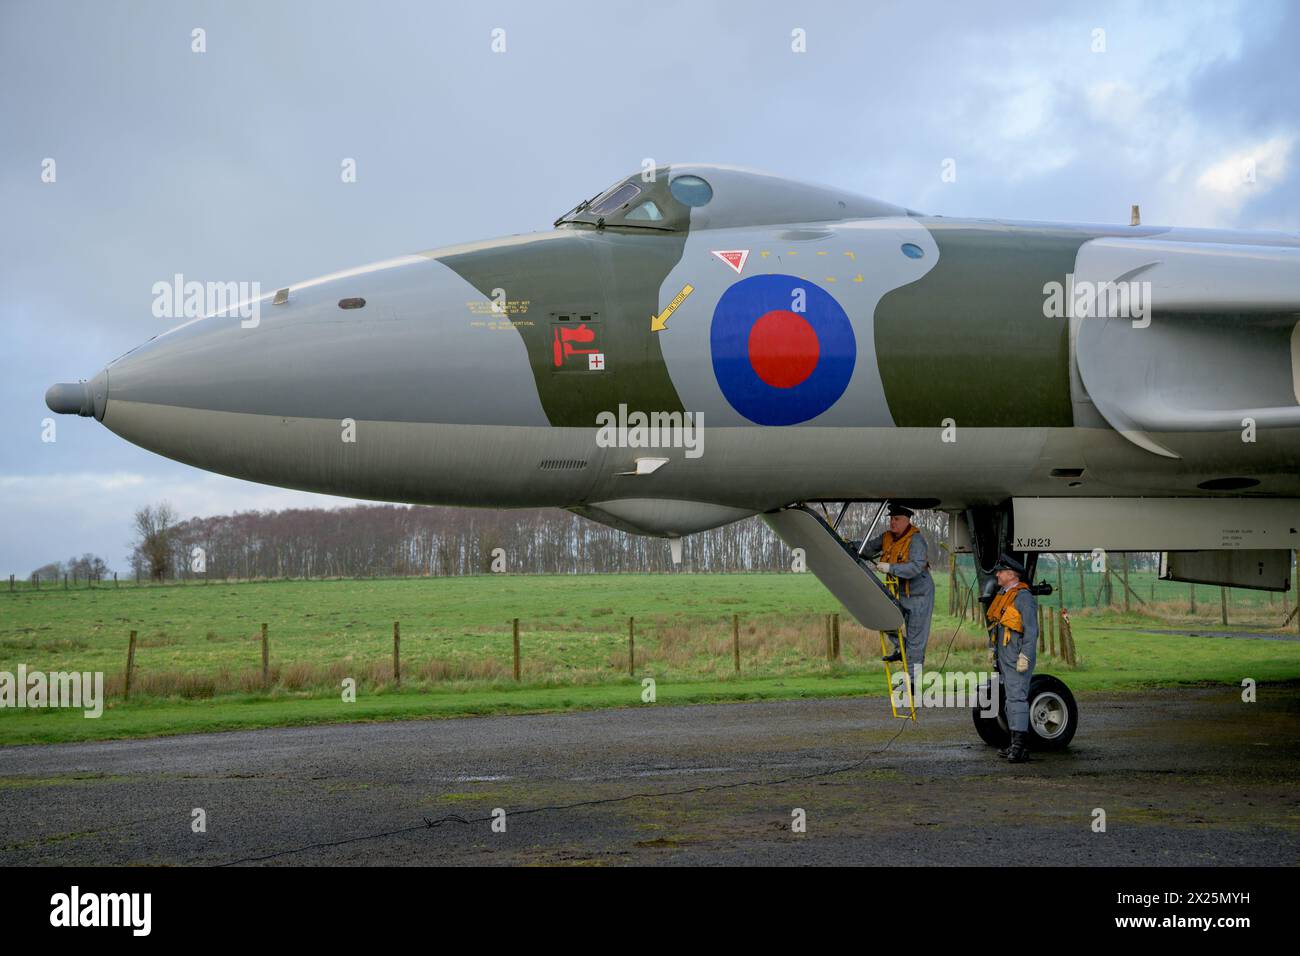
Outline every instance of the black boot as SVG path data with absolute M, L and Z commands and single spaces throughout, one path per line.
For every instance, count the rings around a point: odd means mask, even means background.
M 900 651 L 896 651 L 889 655 L 882 657 L 882 662 L 899 662 L 903 659 Z
M 1012 739 L 1014 739 L 1014 733 L 1011 739 L 1009 739 L 1007 745 L 1001 748 L 997 752 L 998 757 L 1006 758 L 1010 754 L 1012 747 Z
M 1027 732 L 1013 732 L 1011 744 L 1007 754 L 1007 759 L 1009 763 L 1021 763 L 1029 761 L 1029 753 L 1027 747 Z

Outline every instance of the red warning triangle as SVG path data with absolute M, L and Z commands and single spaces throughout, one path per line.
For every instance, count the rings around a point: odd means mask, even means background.
M 727 250 L 723 251 L 713 250 L 712 254 L 728 265 L 738 274 L 742 273 L 746 261 L 749 254 L 749 250 Z

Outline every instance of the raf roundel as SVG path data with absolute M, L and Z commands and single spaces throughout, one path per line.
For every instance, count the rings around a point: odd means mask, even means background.
M 748 420 L 764 425 L 788 425 L 810 420 L 830 408 L 846 390 L 856 362 L 856 341 L 851 324 L 842 307 L 828 292 L 808 280 L 782 274 L 755 275 L 732 284 L 715 306 L 710 334 L 713 369 L 720 388 L 730 405 Z

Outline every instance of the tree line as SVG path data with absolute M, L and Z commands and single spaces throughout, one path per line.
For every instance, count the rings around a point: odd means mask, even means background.
M 244 512 L 176 521 L 170 507 L 161 505 L 137 512 L 131 564 L 136 575 L 157 580 L 192 577 L 239 578 L 289 578 L 463 575 L 493 571 L 493 561 L 511 573 L 605 573 L 666 571 L 674 568 L 666 540 L 627 534 L 558 509 L 489 510 L 428 506 L 356 505 L 332 509 L 292 509 Z M 788 550 L 757 518 L 684 538 L 683 563 L 697 571 L 769 571 L 789 564 Z
M 79 557 L 70 557 L 66 562 L 56 561 L 48 563 L 32 572 L 32 577 L 41 581 L 57 581 L 66 576 L 74 583 L 81 581 L 101 581 L 113 572 L 101 557 L 91 553 L 86 553 Z
M 674 567 L 668 542 L 615 530 L 560 509 L 493 510 L 449 507 L 360 504 L 331 509 L 292 509 L 244 512 L 179 520 L 172 506 L 162 503 L 141 508 L 134 515 L 130 570 L 137 578 L 159 580 L 194 578 L 237 579 L 463 575 L 493 571 L 493 562 L 511 573 L 565 574 L 673 571 Z M 757 516 L 682 539 L 682 567 L 699 573 L 790 570 L 791 552 Z M 936 511 L 918 511 L 913 520 L 928 537 L 931 569 L 947 573 L 950 516 Z M 111 572 L 101 558 L 89 555 L 37 569 L 41 580 L 56 579 L 65 573 L 97 581 Z M 839 530 L 846 539 L 861 539 L 877 506 L 858 504 L 849 509 Z M 1154 555 L 1133 555 L 1134 568 L 1148 563 Z M 835 523 L 838 505 L 826 508 L 828 522 Z M 886 526 L 883 517 L 874 525 L 877 534 Z M 1051 565 L 1040 563 L 1040 575 Z

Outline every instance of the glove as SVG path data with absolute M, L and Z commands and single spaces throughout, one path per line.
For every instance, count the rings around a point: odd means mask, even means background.
M 892 566 L 888 563 L 884 562 L 877 562 L 876 567 L 881 573 L 889 573 Z
M 1020 653 L 1017 659 L 1016 666 L 1016 671 L 1019 673 L 1025 673 L 1029 668 L 1029 662 L 1027 657 L 1024 653 Z

